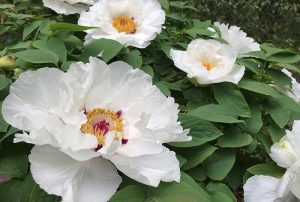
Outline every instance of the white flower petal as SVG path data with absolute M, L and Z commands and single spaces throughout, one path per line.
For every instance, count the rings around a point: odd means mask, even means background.
M 33 148 L 29 158 L 31 165 L 31 171 L 34 179 L 47 193 L 62 196 L 63 201 L 81 202 L 85 201 L 94 202 L 107 202 L 116 191 L 122 179 L 119 177 L 116 169 L 110 162 L 99 157 L 88 161 L 76 161 L 53 147 L 47 146 L 37 146 Z
M 280 142 L 281 143 L 276 143 L 271 147 L 271 151 L 270 156 L 277 164 L 277 165 L 285 168 L 289 168 L 297 159 L 297 157 L 289 142 L 285 140 L 287 138 L 283 138 Z
M 241 80 L 244 75 L 245 71 L 245 67 L 240 65 L 234 64 L 234 68 L 232 70 L 227 76 L 219 78 L 219 79 L 214 80 L 214 83 L 225 82 L 230 82 L 236 84 Z
M 292 74 L 289 70 L 285 69 L 282 69 L 283 74 L 284 73 L 291 78 L 292 82 L 292 87 L 291 91 L 284 91 L 283 89 L 283 93 L 285 93 L 286 94 L 297 102 L 300 102 L 300 85 L 297 81 L 292 75 Z
M 49 8 L 55 11 L 56 13 L 61 14 L 67 14 L 65 15 L 71 14 L 80 13 L 88 9 L 88 6 L 83 4 L 71 4 L 67 2 L 69 1 L 57 0 L 43 0 L 44 6 Z M 84 2 L 83 0 L 82 2 Z
M 281 200 L 276 200 L 278 199 L 277 192 L 277 188 L 280 181 L 279 179 L 273 177 L 267 176 L 254 176 L 250 178 L 249 178 L 244 186 L 244 196 L 245 202 L 278 202 L 285 202 Z
M 231 46 L 224 44 L 214 40 L 210 40 L 196 39 L 189 44 L 186 51 L 178 51 L 171 49 L 170 54 L 174 62 L 175 66 L 182 70 L 186 72 L 188 77 L 195 80 L 200 84 L 207 84 L 225 82 L 231 82 L 236 84 L 240 81 L 244 74 L 245 67 L 235 64 L 237 58 L 237 54 L 232 50 Z
M 252 51 L 260 51 L 260 46 L 259 44 L 255 42 L 253 38 L 247 37 L 247 34 L 241 30 L 240 29 L 239 27 L 235 26 L 228 27 L 230 26 L 228 25 L 218 23 L 220 22 L 215 22 L 214 25 L 219 28 L 221 32 L 222 38 L 226 40 L 231 47 L 236 51 L 238 55 L 240 55 L 248 53 Z
M 89 11 L 82 13 L 79 19 L 79 23 L 80 25 L 96 27 L 98 28 L 91 30 L 87 30 L 86 43 L 90 43 L 94 40 L 103 38 L 115 40 L 127 46 L 132 46 L 140 48 L 144 48 L 149 45 L 152 40 L 162 31 L 162 25 L 165 21 L 165 14 L 160 5 L 156 0 L 101 0 L 89 9 Z M 118 32 L 118 30 L 114 28 L 112 22 L 116 16 L 127 16 L 133 18 L 137 26 L 136 31 L 133 33 Z M 97 15 L 101 12 L 101 16 Z
M 157 154 L 146 155 L 135 157 L 130 157 L 119 155 L 114 155 L 109 159 L 114 163 L 118 169 L 129 177 L 141 183 L 152 186 L 158 186 L 161 181 L 169 182 L 173 181 L 180 182 L 180 174 L 179 163 L 174 152 L 169 151 L 166 147 L 162 152 Z

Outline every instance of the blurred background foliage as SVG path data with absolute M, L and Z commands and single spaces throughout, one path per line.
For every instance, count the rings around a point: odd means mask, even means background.
M 250 36 L 254 38 L 259 42 L 266 42 L 273 43 L 280 47 L 289 47 L 299 52 L 300 50 L 300 0 L 192 0 L 194 1 L 199 12 L 198 13 L 200 19 L 203 20 L 209 19 L 213 21 L 219 21 L 233 25 L 236 25 L 240 27 Z

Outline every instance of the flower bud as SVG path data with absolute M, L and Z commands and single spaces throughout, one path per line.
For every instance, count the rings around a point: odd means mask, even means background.
M 16 68 L 16 61 L 14 57 L 9 55 L 5 55 L 7 56 L 0 57 L 0 69 L 3 70 L 12 70 Z

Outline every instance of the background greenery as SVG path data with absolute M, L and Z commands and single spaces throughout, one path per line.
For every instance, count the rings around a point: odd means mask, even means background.
M 238 86 L 226 83 L 195 87 L 186 78 L 186 74 L 176 68 L 169 56 L 170 48 L 185 49 L 190 41 L 196 38 L 210 38 L 212 34 L 207 29 L 211 24 L 211 20 L 219 20 L 240 26 L 252 36 L 260 42 L 273 42 L 280 46 L 292 46 L 297 50 L 297 27 L 293 22 L 299 20 L 299 16 L 295 19 L 290 16 L 298 14 L 290 7 L 284 8 L 276 3 L 268 1 L 199 1 L 195 2 L 181 0 L 175 1 L 159 0 L 167 14 L 166 28 L 146 49 L 140 50 L 130 47 L 124 47 L 115 41 L 107 40 L 98 40 L 87 46 L 83 45 L 85 27 L 76 26 L 77 15 L 66 16 L 58 15 L 49 9 L 44 8 L 39 0 L 30 1 L 26 0 L 10 1 L 6 0 L 4 4 L 0 4 L 0 56 L 9 55 L 16 57 L 16 66 L 0 66 L 0 101 L 4 100 L 8 93 L 10 84 L 18 77 L 19 73 L 28 69 L 38 69 L 46 66 L 53 67 L 66 71 L 70 63 L 78 61 L 87 61 L 89 56 L 96 56 L 102 51 L 102 59 L 108 63 L 118 60 L 122 60 L 152 76 L 154 84 L 167 96 L 173 96 L 180 105 L 181 112 L 179 118 L 184 128 L 191 128 L 192 142 L 166 145 L 177 153 L 181 164 L 182 178 L 180 183 L 163 183 L 157 188 L 148 187 L 132 181 L 124 176 L 120 189 L 111 201 L 116 202 L 148 201 L 163 202 L 231 202 L 242 201 L 243 196 L 242 185 L 252 174 L 263 174 L 280 177 L 284 171 L 272 162 L 268 155 L 271 145 L 279 140 L 284 134 L 284 130 L 291 127 L 293 120 L 300 118 L 300 106 L 276 89 L 289 89 L 292 80 L 280 71 L 284 67 L 299 73 L 299 68 L 296 64 L 300 61 L 300 56 L 289 50 L 277 48 L 269 44 L 262 44 L 262 51 L 252 53 L 236 62 L 246 67 L 246 73 Z M 13 136 L 18 130 L 8 125 L 0 115 L 0 182 L 12 178 L 0 186 L 0 202 L 58 202 L 61 198 L 47 195 L 33 180 L 29 170 L 28 155 L 32 146 L 24 143 L 13 144 Z M 278 12 L 285 18 L 280 21 L 273 16 L 272 11 Z
M 300 1 L 294 0 L 192 0 L 196 3 L 196 7 L 200 11 L 196 14 L 202 19 L 207 19 L 224 22 L 239 26 L 251 36 L 260 42 L 271 42 L 282 47 L 290 47 L 300 52 Z

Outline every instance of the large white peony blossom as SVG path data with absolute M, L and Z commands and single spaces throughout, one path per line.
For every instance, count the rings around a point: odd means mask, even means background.
M 279 143 L 275 143 L 271 148 L 270 156 L 277 164 L 277 165 L 287 169 L 284 175 L 279 179 L 274 177 L 266 176 L 254 176 L 248 179 L 244 187 L 245 195 L 245 202 L 255 202 L 259 201 L 264 202 L 298 202 L 300 199 L 300 150 L 299 146 L 300 142 L 300 121 L 295 121 L 293 127 L 292 131 L 287 130 L 285 136 L 281 139 Z
M 253 51 L 260 51 L 260 46 L 259 44 L 255 42 L 253 38 L 247 37 L 247 34 L 240 29 L 239 27 L 235 26 L 231 26 L 224 24 L 220 24 L 219 22 L 215 22 L 214 25 L 220 29 L 222 38 L 227 41 L 227 42 L 239 56 Z
M 236 58 L 237 60 L 237 55 L 232 49 L 229 45 L 220 43 L 220 42 L 214 40 L 210 40 L 196 39 L 189 44 L 186 51 L 180 51 L 172 49 L 170 54 L 174 62 L 176 67 L 187 73 L 188 77 L 196 80 L 197 83 L 201 84 L 205 84 L 225 82 L 231 82 L 236 84 L 240 81 L 243 76 L 245 71 L 245 67 L 235 64 Z
M 63 201 L 74 202 L 105 202 L 114 194 L 121 182 L 117 169 L 136 181 L 152 186 L 158 186 L 161 180 L 167 182 L 180 180 L 180 174 L 179 163 L 174 153 L 161 144 L 169 142 L 188 141 L 192 139 L 187 136 L 188 130 L 184 130 L 177 121 L 178 115 L 178 106 L 171 97 L 165 97 L 156 86 L 152 85 L 152 78 L 140 70 L 135 69 L 123 62 L 117 62 L 107 65 L 97 58 L 90 58 L 90 62 L 86 64 L 80 62 L 72 64 L 67 73 L 53 68 L 43 68 L 36 71 L 26 71 L 11 85 L 10 94 L 4 101 L 2 111 L 5 120 L 13 126 L 27 132 L 16 135 L 15 142 L 23 141 L 29 143 L 35 144 L 29 157 L 33 178 L 47 193 L 62 196 Z
M 155 0 L 101 0 L 89 9 L 89 11 L 82 13 L 79 19 L 79 24 L 85 26 L 96 27 L 98 28 L 87 30 L 86 43 L 89 43 L 96 39 L 106 38 L 115 40 L 126 46 L 133 46 L 139 48 L 146 48 L 150 43 L 162 30 L 162 26 L 165 21 L 165 13 L 161 8 L 160 4 Z
M 93 4 L 99 0 L 43 0 L 44 6 L 49 8 L 55 11 L 56 13 L 63 14 L 67 15 L 70 14 L 80 13 L 88 9 L 88 6 Z

